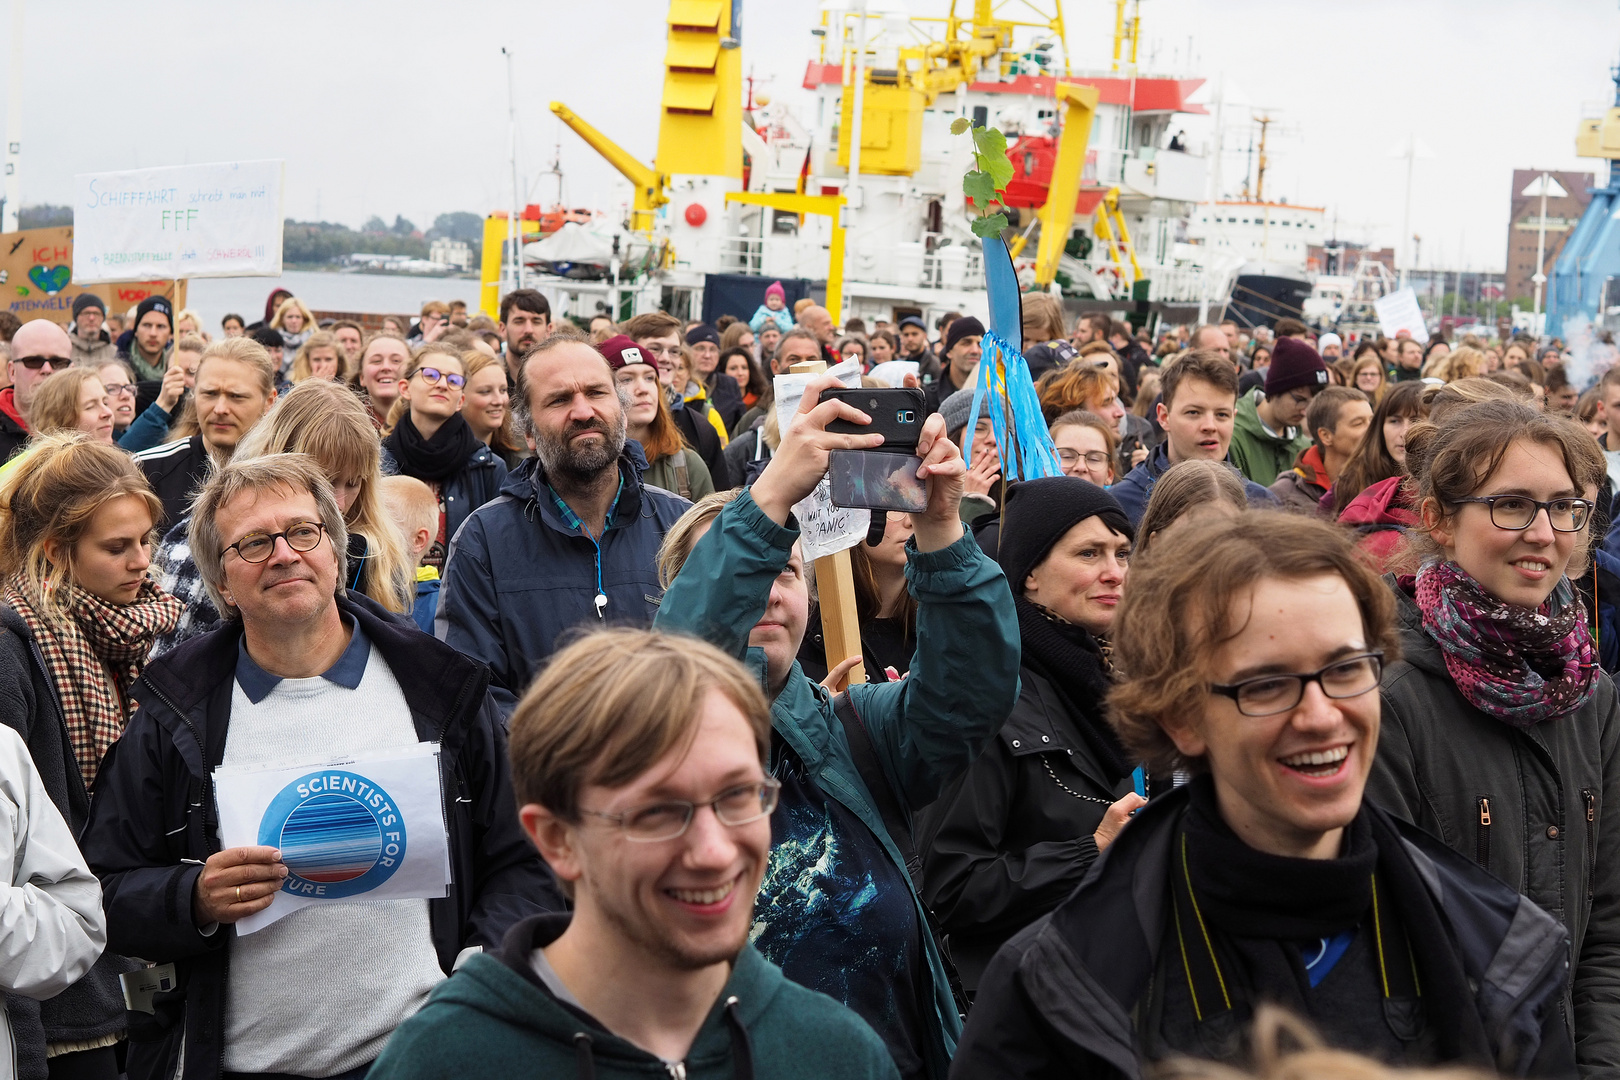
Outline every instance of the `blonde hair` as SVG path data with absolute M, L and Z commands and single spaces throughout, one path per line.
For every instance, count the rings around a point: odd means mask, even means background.
M 297 351 L 291 368 L 290 381 L 295 385 L 312 378 L 312 368 L 311 353 L 317 348 L 330 348 L 335 353 L 338 365 L 337 380 L 340 381 L 347 377 L 348 359 L 346 353 L 332 332 L 324 330 L 319 330 L 311 334 Z
M 1354 1053 L 1329 1048 L 1306 1022 L 1274 1004 L 1266 1003 L 1255 1009 L 1250 1045 L 1254 1067 L 1252 1072 L 1210 1060 L 1175 1056 L 1150 1067 L 1148 1074 L 1153 1080 L 1486 1080 L 1495 1074 L 1461 1067 L 1423 1068 L 1396 1068 Z M 1285 1038 L 1298 1049 L 1284 1049 Z
M 370 563 L 366 594 L 389 610 L 402 613 L 410 610 L 414 601 L 414 569 L 398 530 L 383 508 L 378 490 L 380 475 L 380 444 L 362 404 L 340 384 L 323 380 L 308 380 L 289 391 L 257 426 L 244 435 L 231 460 L 244 461 L 266 456 L 293 453 L 308 455 L 325 470 L 328 479 L 359 478 L 361 487 L 343 520 L 348 530 L 365 537 L 369 543 L 365 557 Z
M 204 322 L 200 314 L 194 309 L 188 307 L 180 310 L 174 316 L 174 331 L 176 335 L 180 335 L 180 323 L 189 318 L 194 322 L 196 329 L 193 333 L 183 336 L 198 336 L 201 332 Z
M 188 352 L 203 353 L 207 348 L 209 343 L 198 334 L 190 333 L 179 337 L 174 346 L 174 352 Z
M 1483 352 L 1476 348 L 1464 345 L 1439 356 L 1434 356 L 1423 368 L 1421 375 L 1441 379 L 1447 383 L 1484 374 L 1486 359 Z
M 438 501 L 431 488 L 424 482 L 416 478 L 400 475 L 382 476 L 379 485 L 379 492 L 383 503 L 402 535 L 408 551 L 412 538 L 422 529 L 426 529 L 432 534 L 436 533 L 438 517 Z
M 1021 325 L 1026 339 L 1031 330 L 1046 330 L 1048 340 L 1058 340 L 1066 336 L 1064 315 L 1060 301 L 1052 293 L 1026 293 L 1022 298 L 1022 308 Z
M 317 322 L 312 312 L 303 301 L 290 295 L 278 307 L 269 324 L 270 328 L 281 330 L 287 311 L 295 309 L 301 313 L 304 319 L 304 331 L 311 331 L 318 328 Z
M 580 794 L 587 784 L 615 788 L 629 783 L 669 755 L 691 746 L 701 726 L 706 698 L 717 690 L 745 716 L 752 730 L 762 765 L 768 757 L 771 726 L 769 708 L 756 678 L 735 659 L 700 639 L 646 630 L 623 628 L 592 632 L 556 654 L 516 707 L 510 719 L 509 756 L 517 805 L 539 804 L 567 822 L 578 821 Z
M 126 495 L 142 500 L 154 523 L 162 517 L 163 508 L 141 469 L 126 452 L 79 431 L 65 431 L 38 434 L 0 482 L 0 572 L 8 579 L 19 577 L 30 600 L 48 619 L 66 618 L 64 585 L 73 577 L 72 550 L 86 533 L 95 514 L 104 504 Z M 64 565 L 53 563 L 45 553 L 48 542 L 54 542 L 68 554 Z
M 40 433 L 77 430 L 80 413 L 79 398 L 85 383 L 93 380 L 102 385 L 97 371 L 84 367 L 74 366 L 52 373 L 38 384 L 31 404 L 29 418 L 33 430 Z
M 247 365 L 254 370 L 262 394 L 268 398 L 274 396 L 277 368 L 265 348 L 248 336 L 228 338 L 208 344 L 198 359 L 195 376 L 200 379 L 204 363 L 214 356 Z M 186 394 L 180 415 L 176 417 L 169 433 L 169 439 L 189 438 L 200 433 L 200 423 L 197 416 L 195 394 Z
M 715 492 L 701 498 L 677 520 L 666 533 L 658 551 L 656 562 L 660 585 L 667 590 L 679 573 L 701 534 L 719 515 L 724 508 L 742 493 L 741 488 Z
M 501 425 L 493 434 L 489 446 L 499 456 L 522 453 L 523 448 L 516 436 L 512 404 L 509 399 Z M 493 366 L 501 372 L 503 382 L 507 380 L 505 369 L 498 360 L 476 349 L 471 349 L 461 354 L 465 376 L 464 393 L 474 376 Z M 667 412 L 667 404 L 662 407 Z M 661 402 L 664 395 L 660 392 Z

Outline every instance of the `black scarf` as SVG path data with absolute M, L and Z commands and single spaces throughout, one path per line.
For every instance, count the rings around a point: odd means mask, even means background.
M 392 432 L 382 443 L 397 459 L 402 474 L 428 482 L 442 481 L 462 470 L 481 444 L 460 413 L 453 414 L 435 433 L 431 439 L 424 439 L 406 411 Z
M 1097 640 L 1083 628 L 1049 615 L 1043 608 L 1020 596 L 1015 600 L 1022 646 L 1022 664 L 1048 680 L 1059 694 L 1075 727 L 1111 779 L 1116 781 L 1133 771 L 1127 752 L 1106 720 L 1104 706 L 1110 683 Z
M 1357 816 L 1346 829 L 1343 851 L 1338 858 L 1317 860 L 1274 855 L 1255 850 L 1238 837 L 1220 816 L 1212 781 L 1205 775 L 1191 784 L 1189 809 L 1182 823 L 1188 839 L 1188 867 L 1196 899 L 1211 922 L 1236 937 L 1305 940 L 1331 935 L 1356 926 L 1371 905 L 1371 878 L 1379 856 L 1365 812 Z
M 1420 976 L 1421 997 L 1435 1043 L 1436 1060 L 1491 1066 L 1494 1059 L 1453 936 L 1391 820 L 1366 802 L 1346 830 L 1342 855 L 1332 860 L 1310 860 L 1268 855 L 1247 846 L 1220 817 L 1212 779 L 1204 774 L 1189 784 L 1189 807 L 1183 819 L 1191 884 L 1202 911 L 1229 948 L 1244 956 L 1250 971 L 1269 985 L 1267 995 L 1301 1015 L 1309 1014 L 1299 993 L 1278 993 L 1294 982 L 1280 945 L 1332 935 L 1370 919 L 1373 872 L 1387 886 Z M 1239 992 L 1254 1001 L 1253 987 L 1240 987 Z

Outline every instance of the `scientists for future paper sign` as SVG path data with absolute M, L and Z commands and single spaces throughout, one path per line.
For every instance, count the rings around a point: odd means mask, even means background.
M 424 742 L 398 752 L 348 761 L 272 770 L 216 769 L 214 776 L 222 842 L 226 848 L 263 845 L 278 848 L 289 871 L 282 888 L 268 908 L 235 924 L 238 935 L 250 934 L 306 906 L 334 902 L 443 897 L 451 880 L 438 762 L 439 744 Z
M 282 270 L 282 196 L 284 163 L 278 159 L 76 175 L 75 179 L 73 280 L 80 284 L 136 280 L 279 275 Z

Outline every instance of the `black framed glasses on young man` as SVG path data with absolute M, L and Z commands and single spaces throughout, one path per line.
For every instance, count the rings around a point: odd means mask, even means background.
M 1210 684 L 1209 691 L 1232 699 L 1242 714 L 1255 717 L 1269 716 L 1293 710 L 1302 701 L 1306 684 L 1316 682 L 1329 699 L 1345 699 L 1359 696 L 1377 688 L 1381 677 L 1383 652 L 1375 650 L 1341 658 L 1315 672 L 1266 674 L 1232 684 Z
M 696 803 L 683 800 L 667 800 L 618 813 L 580 809 L 581 814 L 597 818 L 618 826 L 629 840 L 639 842 L 655 842 L 677 838 L 686 833 L 699 806 L 711 806 L 720 822 L 729 826 L 742 826 L 768 816 L 777 806 L 781 784 L 772 777 L 731 787 L 709 801 Z
M 257 564 L 267 561 L 273 553 L 277 539 L 285 540 L 292 551 L 299 553 L 309 552 L 319 545 L 325 528 L 322 522 L 297 522 L 288 526 L 284 531 L 273 533 L 252 531 L 220 552 L 221 559 L 231 550 L 236 550 L 240 558 L 249 563 Z
M 1590 518 L 1592 504 L 1585 499 L 1570 497 L 1539 501 L 1518 495 L 1497 495 L 1491 496 L 1461 498 L 1458 502 L 1488 505 L 1492 523 L 1498 528 L 1509 531 L 1521 531 L 1529 528 L 1541 510 L 1546 510 L 1552 528 L 1556 531 L 1571 533 L 1584 530 Z

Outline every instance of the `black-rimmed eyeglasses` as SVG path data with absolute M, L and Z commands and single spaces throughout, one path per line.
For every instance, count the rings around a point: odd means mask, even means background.
M 277 533 L 251 532 L 221 551 L 220 558 L 233 549 L 246 562 L 256 564 L 266 562 L 270 557 L 279 538 L 285 540 L 292 551 L 299 553 L 309 552 L 319 545 L 325 528 L 322 522 L 298 522 Z
M 1580 498 L 1562 498 L 1545 501 L 1539 501 L 1516 495 L 1458 498 L 1457 503 L 1474 503 L 1488 505 L 1493 526 L 1508 531 L 1521 531 L 1530 527 L 1541 510 L 1547 510 L 1550 525 L 1555 531 L 1571 533 L 1584 529 L 1590 517 L 1592 503 Z
M 677 838 L 687 831 L 699 805 L 712 807 L 719 821 L 727 826 L 742 826 L 768 816 L 777 806 L 781 784 L 772 777 L 761 781 L 735 786 L 706 802 L 695 803 L 682 800 L 669 800 L 644 806 L 620 813 L 613 813 L 581 809 L 581 814 L 607 821 L 620 827 L 627 839 L 638 842 L 655 842 Z
M 1329 699 L 1343 699 L 1356 697 L 1377 688 L 1381 676 L 1383 653 L 1377 650 L 1342 658 L 1314 672 L 1308 673 L 1262 675 L 1233 684 L 1210 684 L 1209 691 L 1233 699 L 1242 714 L 1253 717 L 1268 716 L 1290 711 L 1299 706 L 1307 683 L 1316 682 Z

